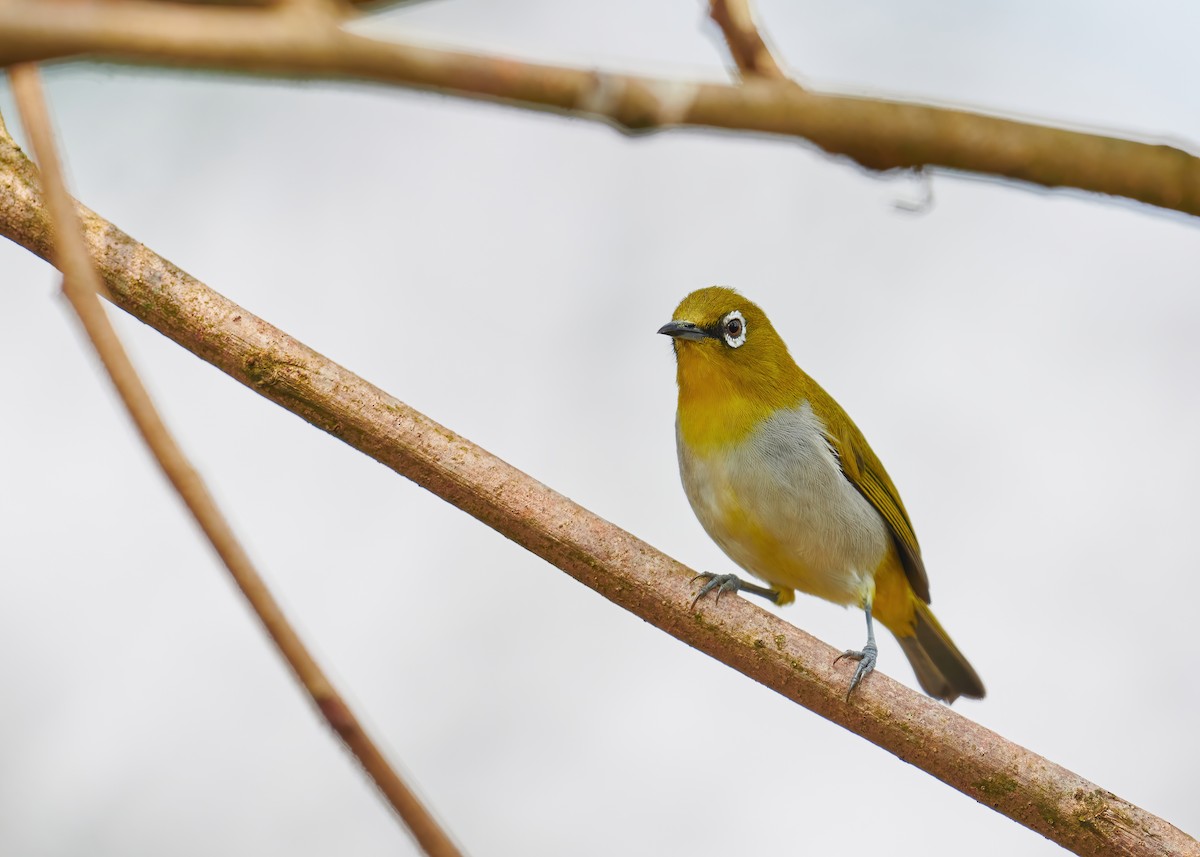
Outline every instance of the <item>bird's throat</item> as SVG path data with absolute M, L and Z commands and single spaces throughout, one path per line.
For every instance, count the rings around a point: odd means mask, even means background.
M 777 396 L 763 395 L 760 379 L 742 378 L 717 362 L 697 355 L 680 354 L 677 374 L 679 390 L 678 425 L 681 439 L 692 451 L 702 454 L 740 443 L 778 409 L 798 405 L 800 397 L 787 396 L 776 402 Z

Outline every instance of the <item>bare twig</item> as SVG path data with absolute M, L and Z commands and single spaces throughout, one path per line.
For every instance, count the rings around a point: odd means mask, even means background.
M 633 536 L 579 506 L 411 408 L 211 290 L 81 205 L 88 246 L 118 305 L 253 390 L 437 494 L 563 570 L 607 598 L 689 644 L 935 776 L 977 800 L 1082 855 L 1200 856 L 1200 844 L 1167 822 L 878 673 L 845 703 L 846 675 L 833 668 L 836 651 L 781 619 L 738 598 L 722 600 L 720 611 L 691 612 L 691 571 Z M 0 140 L 0 232 L 40 255 L 50 254 L 50 229 L 31 166 L 11 141 Z
M 749 0 L 711 0 L 709 13 L 712 20 L 721 29 L 733 59 L 743 79 L 754 76 L 782 80 L 787 78 L 767 46 L 756 25 L 749 7 Z
M 425 852 L 438 857 L 453 857 L 460 853 L 418 798 L 395 772 L 305 646 L 251 562 L 197 471 L 193 468 L 163 422 L 122 345 L 97 295 L 107 293 L 93 264 L 76 209 L 63 179 L 36 67 L 23 64 L 10 69 L 12 86 L 24 125 L 41 168 L 41 183 L 45 201 L 43 247 L 47 257 L 64 273 L 63 289 L 147 446 L 201 528 L 279 650 L 314 701 L 318 709 L 367 772 Z M 36 182 L 32 168 L 26 178 Z
M 798 137 L 870 169 L 937 167 L 1000 176 L 1050 187 L 1068 187 L 1124 197 L 1200 216 L 1200 158 L 1180 149 L 1014 121 L 966 111 L 890 101 L 817 94 L 787 82 L 754 77 L 737 86 L 660 79 L 530 63 L 485 55 L 380 41 L 275 9 L 193 7 L 137 0 L 8 0 L 0 4 L 0 62 L 82 55 L 101 60 L 227 70 L 280 76 L 370 80 L 594 118 L 631 133 L 678 126 L 733 129 Z

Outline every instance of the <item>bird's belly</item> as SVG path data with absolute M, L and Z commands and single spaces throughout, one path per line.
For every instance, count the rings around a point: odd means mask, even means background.
M 777 412 L 737 446 L 700 451 L 679 446 L 681 474 L 689 501 L 706 531 L 739 566 L 773 585 L 800 590 L 840 604 L 860 604 L 873 588 L 874 573 L 886 557 L 889 543 L 886 522 L 844 476 L 820 424 L 807 402 L 796 408 Z

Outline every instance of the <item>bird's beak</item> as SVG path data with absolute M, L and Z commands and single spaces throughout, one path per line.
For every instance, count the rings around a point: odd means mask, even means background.
M 696 341 L 704 339 L 710 336 L 708 332 L 694 323 L 686 321 L 672 321 L 662 326 L 657 332 L 673 338 Z

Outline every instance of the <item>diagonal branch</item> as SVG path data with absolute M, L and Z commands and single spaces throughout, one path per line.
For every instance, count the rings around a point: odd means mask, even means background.
M 754 21 L 749 5 L 749 0 L 711 0 L 709 13 L 712 20 L 721 29 L 730 52 L 742 78 L 759 77 L 782 80 L 787 78 L 767 46 Z
M 999 176 L 1049 187 L 1068 187 L 1123 197 L 1200 216 L 1200 158 L 1181 149 L 1003 119 L 974 112 L 908 103 L 812 93 L 789 82 L 754 77 L 737 86 L 653 78 L 533 63 L 479 54 L 380 41 L 340 29 L 326 19 L 281 12 L 288 7 L 261 9 L 200 8 L 138 0 L 6 0 L 0 4 L 0 64 L 32 59 L 85 55 L 92 59 L 294 77 L 374 81 L 596 119 L 631 133 L 673 127 L 723 128 L 796 137 L 874 170 L 935 167 Z
M 69 195 L 64 182 L 36 67 L 24 64 L 10 69 L 11 82 L 23 122 L 39 162 L 46 209 L 39 212 L 44 252 L 64 274 L 63 289 L 144 441 L 225 565 L 262 624 L 320 712 L 367 772 L 424 851 L 433 857 L 455 857 L 460 853 L 418 798 L 393 769 L 303 643 L 260 576 L 200 477 L 168 430 L 151 399 L 97 296 L 99 292 L 109 296 L 100 279 L 84 235 L 74 201 Z M 27 160 L 25 177 L 32 191 L 38 178 Z
M 845 703 L 846 674 L 833 666 L 836 650 L 738 597 L 723 600 L 718 611 L 691 612 L 690 570 L 635 537 L 577 505 L 219 295 L 83 206 L 79 206 L 89 247 L 116 304 L 251 389 L 435 493 L 561 569 L 621 607 L 835 723 L 867 739 L 984 804 L 1081 855 L 1200 856 L 1200 844 L 1169 823 L 878 673 Z M 0 138 L 0 232 L 45 258 L 50 254 L 50 227 L 32 167 L 12 141 Z

